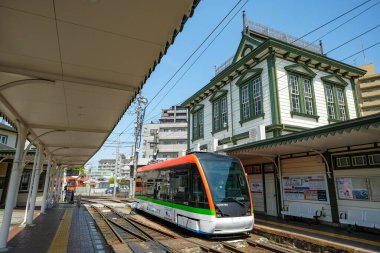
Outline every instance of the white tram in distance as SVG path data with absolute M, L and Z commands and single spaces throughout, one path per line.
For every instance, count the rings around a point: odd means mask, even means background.
M 254 222 L 253 205 L 246 175 L 240 161 L 233 157 L 210 153 L 196 152 L 186 156 L 142 167 L 137 170 L 137 179 L 139 185 L 136 189 L 136 208 L 143 211 L 166 220 L 197 233 L 209 235 L 234 234 L 248 232 L 252 230 Z

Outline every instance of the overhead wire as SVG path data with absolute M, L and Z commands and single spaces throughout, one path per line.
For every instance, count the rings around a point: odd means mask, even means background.
M 214 28 L 208 35 L 198 46 L 185 61 L 176 71 L 162 87 L 156 94 L 147 104 L 145 108 L 147 108 L 152 102 L 162 91 L 170 82 L 180 71 L 189 61 L 198 51 L 212 35 L 221 25 L 227 18 L 236 8 L 242 1 L 243 0 L 239 0 L 223 18 Z M 131 123 L 128 127 L 121 132 L 122 133 L 134 123 Z M 243 7 L 249 1 L 247 0 L 244 4 Z
M 316 31 L 338 19 L 346 15 L 356 9 L 373 0 L 368 0 L 344 13 L 333 19 L 307 33 L 301 37 L 296 40 L 291 43 L 293 43 L 302 38 Z M 366 11 L 378 4 L 380 1 L 379 1 L 353 17 L 324 35 L 323 37 L 335 30 L 346 24 Z M 177 81 L 164 96 L 156 106 L 162 101 L 164 97 L 168 95 L 171 90 L 177 85 L 182 78 L 188 71 L 190 69 L 187 69 Z M 369 49 L 379 44 L 379 42 L 350 56 L 342 60 L 343 61 L 353 56 Z M 211 42 L 202 52 L 190 66 L 191 68 L 201 56 L 204 52 L 211 44 Z M 329 53 L 335 50 L 355 39 L 355 37 L 349 41 L 344 43 L 333 49 L 329 51 Z M 178 69 L 172 77 L 164 86 L 166 87 L 169 83 L 179 71 Z M 287 74 L 277 77 L 277 81 L 278 80 L 287 75 Z M 373 30 L 378 27 L 376 27 L 362 34 L 363 35 Z M 221 32 L 221 30 L 216 37 L 211 41 L 213 42 Z M 190 60 L 190 56 L 186 61 L 186 64 Z M 238 14 L 236 13 L 233 17 L 229 22 Z M 181 70 L 185 64 L 180 66 Z M 202 45 L 203 45 L 206 40 L 202 41 Z M 279 90 L 280 91 L 288 87 L 285 87 Z M 321 70 L 318 70 L 317 73 L 322 72 Z M 208 39 L 212 34 L 209 34 Z M 217 27 L 221 26 L 219 23 Z M 191 56 L 192 56 L 196 53 L 194 52 Z M 222 20 L 224 21 L 227 16 Z M 160 92 L 165 88 L 163 87 Z M 246 4 L 245 3 L 240 9 Z M 228 15 L 232 12 L 231 10 Z M 153 98 L 157 97 L 158 94 Z M 237 6 L 235 5 L 233 9 Z M 226 26 L 222 29 L 224 30 Z M 196 49 L 198 50 L 200 48 L 200 47 Z M 146 122 L 144 119 L 144 123 Z M 212 30 L 215 31 L 216 29 Z M 264 96 L 263 99 L 264 101 Z

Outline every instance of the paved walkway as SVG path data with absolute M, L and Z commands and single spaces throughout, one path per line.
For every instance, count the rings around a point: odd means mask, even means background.
M 78 207 L 71 204 L 61 204 L 56 207 L 46 211 L 46 214 L 42 214 L 36 217 L 33 222 L 35 226 L 27 226 L 18 230 L 16 235 L 8 241 L 9 252 L 26 253 L 44 253 L 42 252 L 64 253 L 68 252 L 73 253 L 107 253 L 112 252 L 109 246 L 105 242 L 102 236 L 98 230 L 92 218 L 84 206 Z M 17 230 L 17 225 L 22 222 L 23 216 L 16 211 L 13 216 L 12 223 Z

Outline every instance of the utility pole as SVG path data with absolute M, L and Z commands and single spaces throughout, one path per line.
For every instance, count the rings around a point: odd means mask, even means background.
M 153 146 L 153 162 L 157 160 L 158 150 L 158 131 L 160 130 L 156 129 L 152 129 L 154 130 L 154 137 L 153 135 L 154 139 L 152 143 L 151 141 L 150 144 L 153 144 L 154 148 Z
M 118 171 L 119 167 L 119 149 L 120 141 L 120 137 L 119 135 L 117 139 L 116 152 L 115 168 L 114 171 L 114 184 L 113 193 L 113 197 L 116 197 L 117 178 Z
M 131 171 L 131 184 L 130 197 L 134 199 L 135 193 L 135 183 L 136 173 L 138 165 L 138 160 L 139 152 L 141 141 L 141 135 L 146 106 L 148 101 L 146 98 L 139 94 L 138 94 L 136 98 L 137 104 L 136 111 L 135 109 L 136 114 L 135 131 L 135 141 L 134 154 L 134 158 L 133 167 Z

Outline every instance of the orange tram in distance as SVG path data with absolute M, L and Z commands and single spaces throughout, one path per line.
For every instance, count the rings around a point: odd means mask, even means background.
M 246 174 L 240 161 L 236 158 L 229 156 L 203 152 L 195 152 L 185 156 L 142 167 L 137 170 L 136 204 L 136 208 L 143 211 L 171 222 L 179 226 L 200 234 L 214 235 L 243 233 L 251 231 L 254 223 L 253 203 Z

